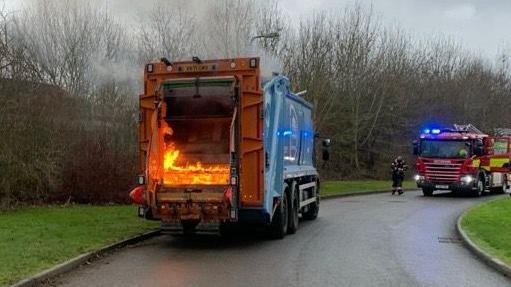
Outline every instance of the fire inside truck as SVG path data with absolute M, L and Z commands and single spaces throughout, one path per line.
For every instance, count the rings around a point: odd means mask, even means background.
M 499 133 L 493 137 L 485 134 L 470 124 L 468 125 L 454 125 L 454 128 L 442 129 L 438 128 L 432 129 L 424 129 L 418 140 L 414 141 L 414 153 L 417 157 L 416 166 L 418 173 L 415 178 L 418 187 L 422 189 L 424 196 L 432 196 L 435 190 L 448 190 L 456 192 L 466 192 L 478 196 L 491 192 L 502 193 L 508 188 L 510 168 L 510 151 L 511 133 Z

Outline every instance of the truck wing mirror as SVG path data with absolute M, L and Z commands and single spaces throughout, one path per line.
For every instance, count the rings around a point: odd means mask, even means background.
M 413 146 L 413 154 L 415 155 L 419 155 L 419 142 L 416 140 L 415 140 L 412 142 Z
M 329 139 L 324 139 L 322 143 L 322 157 L 323 161 L 328 161 L 330 157 L 330 150 L 331 140 Z

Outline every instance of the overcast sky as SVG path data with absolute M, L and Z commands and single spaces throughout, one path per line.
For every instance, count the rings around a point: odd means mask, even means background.
M 381 17 L 385 24 L 392 25 L 396 24 L 410 33 L 416 38 L 425 39 L 440 34 L 452 37 L 462 43 L 464 47 L 491 58 L 504 49 L 511 52 L 511 0 L 357 0 L 364 5 L 373 5 L 377 14 Z M 335 11 L 355 2 L 354 0 L 280 0 L 281 7 L 295 20 L 316 10 L 326 9 L 330 11 Z M 116 11 L 125 19 L 134 18 L 148 7 L 147 4 L 157 0 L 100 0 L 108 1 L 112 11 Z M 4 0 L 9 8 L 15 8 L 31 0 Z
M 417 38 L 426 38 L 440 34 L 452 37 L 460 42 L 466 47 L 474 51 L 493 58 L 498 52 L 505 48 L 509 51 L 511 47 L 511 0 L 372 0 L 360 0 L 359 3 L 373 6 L 384 22 L 389 25 L 397 24 Z M 293 17 L 304 15 L 315 9 L 326 9 L 331 10 L 355 2 L 352 0 L 316 0 L 312 1 L 302 0 L 281 0 L 282 6 Z

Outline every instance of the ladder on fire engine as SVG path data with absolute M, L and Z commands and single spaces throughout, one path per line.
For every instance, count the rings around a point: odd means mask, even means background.
M 485 134 L 473 125 L 472 124 L 468 124 L 464 125 L 454 124 L 454 127 L 456 131 L 461 132 L 468 132 L 478 134 Z
M 506 136 L 511 136 L 511 128 L 495 128 L 494 131 L 495 136 L 505 137 Z

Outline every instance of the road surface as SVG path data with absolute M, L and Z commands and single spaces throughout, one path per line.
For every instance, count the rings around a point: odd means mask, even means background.
M 464 209 L 472 205 L 495 197 L 472 198 L 441 195 L 430 198 L 422 197 L 419 192 L 409 192 L 402 196 L 380 194 L 332 199 L 321 203 L 320 217 L 314 222 L 302 222 L 297 234 L 288 236 L 283 240 L 270 240 L 263 237 L 241 235 L 229 240 L 213 237 L 180 238 L 161 236 L 122 250 L 63 276 L 49 285 L 64 286 L 220 286 L 224 287 L 235 286 L 424 286 L 511 286 L 511 280 L 494 271 L 482 263 L 461 245 L 455 231 L 455 221 Z

